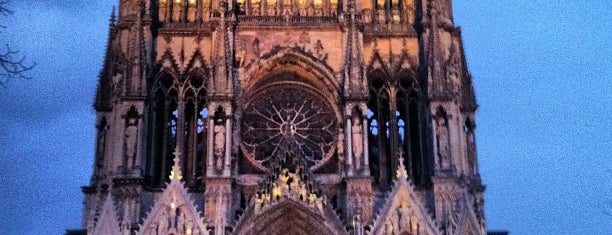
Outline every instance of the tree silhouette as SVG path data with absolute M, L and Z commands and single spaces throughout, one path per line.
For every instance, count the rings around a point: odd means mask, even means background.
M 12 49 L 7 43 L 4 48 L 0 50 L 0 86 L 6 87 L 9 80 L 16 78 L 21 79 L 27 79 L 31 78 L 26 73 L 34 68 L 35 63 L 30 64 L 26 62 L 25 56 L 20 55 L 19 51 Z M 8 7 L 9 0 L 0 0 L 0 16 L 6 17 L 11 15 L 15 13 Z M 0 30 L 6 29 L 6 25 L 0 25 Z

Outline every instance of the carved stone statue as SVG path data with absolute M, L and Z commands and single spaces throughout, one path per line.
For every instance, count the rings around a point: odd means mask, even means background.
M 214 130 L 214 150 L 215 164 L 216 168 L 221 169 L 223 166 L 223 159 L 225 147 L 225 131 L 226 133 L 225 127 L 222 123 L 221 125 L 215 125 Z
M 440 168 L 445 169 L 451 168 L 450 167 L 449 137 L 448 132 L 448 126 L 445 118 L 437 118 L 437 133 L 436 138 L 437 136 L 438 152 L 438 156 Z
M 351 129 L 352 139 L 352 148 L 354 159 L 355 169 L 359 170 L 362 168 L 363 156 L 363 136 L 361 122 L 360 118 L 358 115 L 354 115 L 353 117 Z
M 122 233 L 121 231 L 122 235 L 130 235 L 130 227 L 128 222 L 123 222 L 121 227 Z
M 160 223 L 158 233 L 162 233 L 162 234 L 166 232 L 168 228 L 169 222 L 167 218 L 167 214 L 164 210 L 160 216 L 160 220 L 159 218 Z
M 137 125 L 136 118 L 129 118 L 128 121 L 128 125 L 125 131 L 126 149 L 125 149 L 127 161 L 126 163 L 126 167 L 127 169 L 131 169 L 133 167 L 136 155 L 137 143 L 138 128 Z

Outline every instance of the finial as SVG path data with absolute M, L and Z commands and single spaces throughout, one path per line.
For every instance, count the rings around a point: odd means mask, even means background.
M 116 8 L 117 7 L 113 6 L 109 22 L 110 22 L 111 25 L 115 24 L 116 20 Z
M 406 180 L 408 177 L 407 171 L 405 168 L 404 163 L 404 159 L 403 154 L 404 156 L 404 152 L 403 150 L 399 150 L 400 155 L 399 160 L 399 166 L 397 170 L 396 175 L 398 179 L 402 179 Z
M 175 180 L 175 179 L 180 181 L 182 178 L 182 173 L 180 167 L 180 155 L 181 153 L 179 149 L 177 148 L 175 148 L 175 150 L 173 154 L 174 156 L 174 160 L 173 158 L 174 163 L 171 171 L 169 176 L 170 180 Z

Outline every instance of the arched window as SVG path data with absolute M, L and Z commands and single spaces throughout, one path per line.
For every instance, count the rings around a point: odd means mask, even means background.
M 184 164 L 183 168 L 185 173 L 185 181 L 191 184 L 196 184 L 198 179 L 202 174 L 202 167 L 206 152 L 206 144 L 205 140 L 208 129 L 206 125 L 208 116 L 208 110 L 206 106 L 206 91 L 203 85 L 205 83 L 201 78 L 195 77 L 189 80 L 185 85 L 185 92 L 183 98 L 184 107 L 182 119 L 184 122 L 183 130 L 184 129 L 183 153 L 184 159 L 182 162 Z
M 149 183 L 153 186 L 162 186 L 168 179 L 173 163 L 174 154 L 177 149 L 180 153 L 184 180 L 190 185 L 194 186 L 199 183 L 198 179 L 203 175 L 203 168 L 206 151 L 207 121 L 209 114 L 207 109 L 206 92 L 204 79 L 197 76 L 191 77 L 181 82 L 171 76 L 162 76 L 154 86 L 151 105 L 152 113 L 150 129 L 151 137 L 149 164 Z
M 391 152 L 390 143 L 389 122 L 391 117 L 390 112 L 390 104 L 388 83 L 385 81 L 382 73 L 376 73 L 371 76 L 370 83 L 370 98 L 368 102 L 367 118 L 370 125 L 368 133 L 369 150 L 370 171 L 376 181 L 382 185 L 387 185 L 392 176 L 391 168 L 390 150 Z
M 425 172 L 425 163 L 422 152 L 422 137 L 420 107 L 420 98 L 418 90 L 418 86 L 414 80 L 407 78 L 403 79 L 400 79 L 398 86 L 396 115 L 399 132 L 399 140 L 400 150 L 404 153 L 403 157 L 405 166 L 409 171 L 409 173 L 415 183 L 421 182 L 422 176 Z

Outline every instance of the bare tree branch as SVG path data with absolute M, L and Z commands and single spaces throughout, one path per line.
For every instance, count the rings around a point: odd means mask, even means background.
M 36 64 L 34 63 L 26 63 L 26 56 L 20 56 L 19 51 L 11 49 L 11 48 L 7 43 L 5 50 L 0 50 L 0 87 L 6 87 L 9 80 L 16 78 L 21 79 L 30 79 L 31 77 L 26 75 L 26 73 L 34 68 Z M 0 16 L 9 16 L 14 14 L 14 12 L 8 8 L 9 0 L 0 0 Z M 0 29 L 4 29 L 7 27 L 0 24 Z

